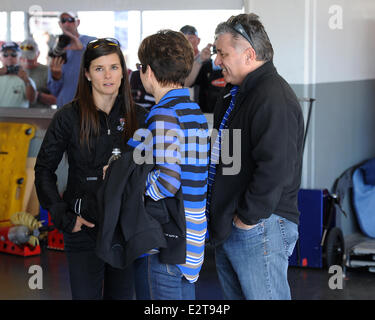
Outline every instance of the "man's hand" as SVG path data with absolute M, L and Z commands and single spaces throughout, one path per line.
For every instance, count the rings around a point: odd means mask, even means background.
M 60 80 L 62 76 L 62 66 L 64 63 L 64 59 L 63 61 L 62 57 L 55 57 L 51 59 L 50 66 L 49 65 L 52 74 L 52 78 L 55 80 Z
M 245 224 L 241 221 L 237 215 L 235 215 L 233 219 L 234 223 L 235 224 L 237 228 L 245 230 L 249 230 L 256 226 L 257 225 L 249 225 Z
M 200 53 L 200 60 L 203 62 L 209 59 L 210 59 L 211 55 L 211 51 L 210 49 L 212 46 L 212 44 L 208 44 Z
M 5 65 L 4 67 L 0 68 L 0 75 L 5 75 L 7 73 L 7 69 Z
M 29 82 L 29 79 L 26 71 L 21 67 L 20 67 L 18 71 L 17 76 L 21 78 L 25 83 Z
M 74 233 L 80 231 L 81 231 L 82 225 L 84 225 L 90 228 L 93 228 L 95 225 L 89 222 L 83 218 L 79 216 L 77 216 L 76 222 L 74 227 L 72 231 Z
M 26 71 L 21 67 L 20 67 L 16 76 L 17 76 L 23 80 L 25 84 L 26 87 L 25 92 L 25 98 L 31 103 L 35 101 L 36 93 L 36 92 L 33 86 L 32 86 L 29 78 Z
M 65 49 L 72 50 L 81 50 L 83 49 L 83 45 L 79 38 L 69 31 L 65 29 L 63 29 L 63 33 L 68 36 L 70 37 L 71 41 L 67 48 Z
M 54 95 L 41 92 L 39 92 L 38 99 L 38 101 L 44 104 L 49 105 L 55 105 L 57 100 L 55 96 Z

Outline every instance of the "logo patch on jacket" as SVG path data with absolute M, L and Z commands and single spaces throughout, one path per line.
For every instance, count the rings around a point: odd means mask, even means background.
M 211 82 L 212 85 L 216 87 L 224 87 L 226 86 L 226 82 L 225 82 L 224 78 L 218 78 L 220 79 L 216 79 Z
M 124 130 L 125 124 L 125 120 L 124 118 L 120 118 L 119 120 L 120 124 L 117 126 L 117 130 L 121 132 Z

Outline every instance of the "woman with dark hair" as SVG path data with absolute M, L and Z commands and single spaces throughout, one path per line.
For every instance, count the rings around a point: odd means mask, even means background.
M 126 149 L 128 140 L 139 126 L 144 124 L 145 114 L 142 107 L 136 107 L 132 100 L 126 64 L 118 40 L 109 38 L 94 40 L 88 44 L 82 58 L 77 92 L 74 100 L 57 111 L 46 133 L 38 155 L 35 167 L 35 184 L 41 206 L 49 211 L 55 227 L 63 232 L 65 249 L 69 266 L 72 299 L 133 299 L 133 268 L 122 270 L 111 267 L 96 256 L 95 251 L 98 219 L 96 193 L 103 180 L 103 169 L 111 155 L 113 148 Z M 67 186 L 62 198 L 60 197 L 56 184 L 57 177 L 55 172 L 66 151 L 69 168 Z
M 145 193 L 146 201 L 161 201 L 166 198 L 177 197 L 180 190 L 182 191 L 186 228 L 184 234 L 186 245 L 173 250 L 180 250 L 183 258 L 176 264 L 176 258 L 168 257 L 161 260 L 158 248 L 149 252 L 147 256 L 137 262 L 137 275 L 143 274 L 148 283 L 143 285 L 142 297 L 154 299 L 195 299 L 195 286 L 204 258 L 204 249 L 207 223 L 205 214 L 208 168 L 208 125 L 205 117 L 196 103 L 190 101 L 188 89 L 182 87 L 191 70 L 194 58 L 192 47 L 182 33 L 169 30 L 163 30 L 144 39 L 139 47 L 138 54 L 141 63 L 137 67 L 140 72 L 141 79 L 146 91 L 154 96 L 156 105 L 152 106 L 146 120 L 147 131 L 152 134 L 154 169 L 148 174 Z M 129 139 L 129 145 L 138 148 L 137 140 Z M 174 236 L 165 233 L 167 238 Z

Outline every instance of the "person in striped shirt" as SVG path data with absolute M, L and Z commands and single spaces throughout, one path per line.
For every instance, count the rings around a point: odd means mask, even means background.
M 183 198 L 186 221 L 186 260 L 184 264 L 176 265 L 163 264 L 159 261 L 157 247 L 146 256 L 148 277 L 144 273 L 144 278 L 148 279 L 148 288 L 151 299 L 195 299 L 195 286 L 204 258 L 204 250 L 207 225 L 205 212 L 206 206 L 208 167 L 209 138 L 208 125 L 205 117 L 197 104 L 190 101 L 188 88 L 183 88 L 184 81 L 191 71 L 194 57 L 192 47 L 182 33 L 169 30 L 163 30 L 144 39 L 141 44 L 138 53 L 141 64 L 136 65 L 140 72 L 141 80 L 147 92 L 155 97 L 156 104 L 152 108 L 146 120 L 147 133 L 153 136 L 144 140 L 150 141 L 155 168 L 149 173 L 146 183 L 145 195 L 156 201 L 169 197 L 174 197 L 181 187 Z M 132 138 L 128 143 L 135 148 L 140 147 L 141 143 Z

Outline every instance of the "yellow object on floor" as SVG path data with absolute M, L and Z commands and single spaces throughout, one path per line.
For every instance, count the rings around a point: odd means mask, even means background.
M 12 214 L 22 210 L 23 206 L 23 201 L 27 177 L 26 170 L 26 163 L 29 147 L 30 140 L 34 137 L 36 128 L 33 125 L 20 123 L 14 123 L 0 122 L 0 208 L 0 225 L 8 225 L 11 223 L 3 222 L 8 220 Z

